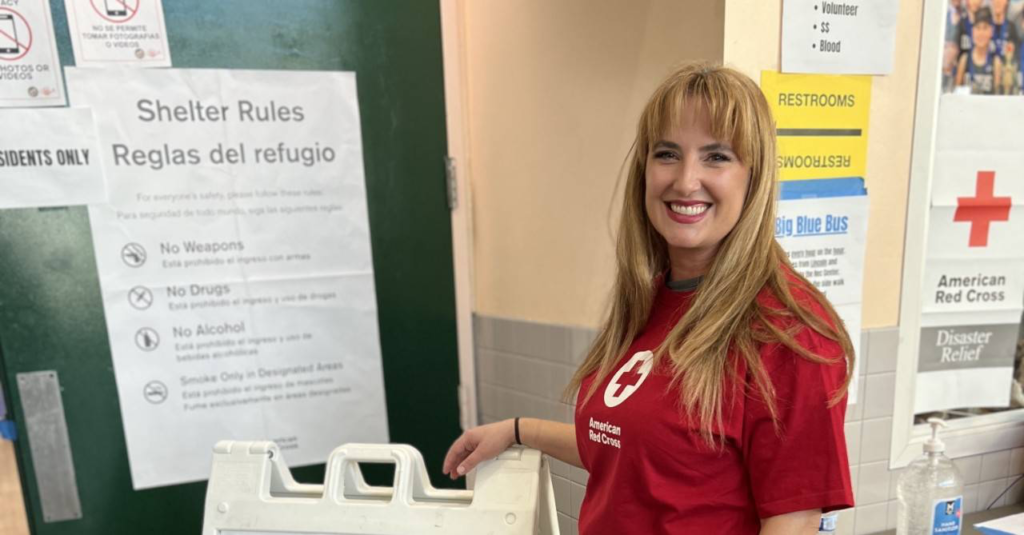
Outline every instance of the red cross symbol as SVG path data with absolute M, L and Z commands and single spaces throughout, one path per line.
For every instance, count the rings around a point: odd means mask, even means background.
M 977 173 L 976 192 L 975 197 L 958 197 L 958 206 L 954 215 L 954 222 L 960 222 L 967 221 L 971 223 L 969 242 L 969 247 L 987 247 L 990 223 L 994 221 L 1008 221 L 1011 204 L 1011 197 L 994 197 L 994 187 L 995 171 L 981 171 Z
M 613 396 L 617 397 L 628 387 L 637 385 L 643 377 L 643 375 L 637 371 L 631 369 L 623 373 L 620 377 L 617 383 L 617 388 Z M 643 362 L 634 364 L 634 368 L 643 367 Z

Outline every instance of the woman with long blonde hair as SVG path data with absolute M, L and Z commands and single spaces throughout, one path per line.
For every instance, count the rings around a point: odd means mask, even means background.
M 470 429 L 453 444 L 444 462 L 444 472 L 456 478 L 514 444 L 524 444 L 589 472 L 586 494 L 579 515 L 579 534 L 815 534 L 821 513 L 853 506 L 843 425 L 854 356 L 848 334 L 826 298 L 793 269 L 774 236 L 777 177 L 775 127 L 765 97 L 751 79 L 729 68 L 695 63 L 678 69 L 657 88 L 641 115 L 630 157 L 617 243 L 617 272 L 609 310 L 597 337 L 566 392 L 577 394 L 574 425 L 521 417 Z

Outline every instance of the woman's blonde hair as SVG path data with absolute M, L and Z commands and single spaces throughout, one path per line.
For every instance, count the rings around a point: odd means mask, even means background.
M 801 346 L 794 337 L 803 324 L 840 345 L 847 359 L 847 378 L 829 401 L 829 407 L 841 401 L 848 387 L 855 358 L 849 336 L 829 302 L 812 284 L 794 271 L 774 235 L 777 176 L 775 126 L 765 96 L 750 78 L 732 69 L 708 64 L 689 64 L 677 70 L 658 87 L 643 110 L 629 159 L 623 206 L 617 241 L 617 273 L 609 312 L 590 351 L 566 391 L 576 392 L 587 375 L 597 374 L 582 403 L 586 403 L 646 325 L 657 291 L 656 284 L 670 267 L 666 241 L 652 225 L 645 210 L 645 170 L 651 146 L 680 119 L 686 106 L 698 106 L 706 112 L 715 139 L 729 140 L 739 160 L 750 167 L 750 180 L 739 221 L 723 240 L 710 267 L 693 296 L 691 306 L 655 352 L 656 360 L 670 359 L 683 410 L 698 423 L 704 439 L 711 445 L 721 424 L 725 384 L 735 370 L 730 364 L 730 354 L 745 362 L 748 376 L 778 423 L 774 389 L 760 358 L 760 345 L 778 342 L 803 358 L 820 363 L 834 362 Z M 827 314 L 827 322 L 793 295 L 794 280 L 800 291 L 821 306 Z M 782 308 L 768 306 L 757 298 L 764 289 L 775 295 Z M 778 328 L 780 317 L 794 318 L 789 329 Z

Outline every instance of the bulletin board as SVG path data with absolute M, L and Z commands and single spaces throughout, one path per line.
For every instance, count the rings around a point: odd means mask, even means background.
M 1007 2 L 1008 12 L 999 14 L 1000 23 L 975 31 L 974 22 L 992 17 L 990 2 L 967 3 L 958 9 L 941 0 L 927 0 L 924 11 L 902 285 L 896 388 L 890 461 L 892 468 L 904 466 L 920 455 L 928 432 L 924 420 L 932 415 L 945 418 L 951 425 L 943 435 L 951 457 L 983 454 L 1019 446 L 1024 440 L 1024 396 L 1021 392 L 1021 315 L 1024 304 L 1024 244 L 1021 240 L 1024 198 L 1019 161 L 1024 152 L 1024 142 L 1006 130 L 1019 127 L 1024 108 L 1020 51 L 1004 37 L 1013 25 L 1021 26 L 1021 1 Z M 979 58 L 982 64 L 977 69 L 968 65 Z M 979 14 L 962 11 L 973 8 L 985 10 Z M 986 62 L 998 70 L 982 68 Z
M 445 187 L 446 135 L 439 4 L 409 0 L 389 3 L 321 0 L 218 0 L 176 0 L 163 3 L 174 68 L 341 71 L 355 71 L 360 105 L 365 172 L 390 436 L 393 442 L 412 444 L 423 453 L 435 482 L 442 485 L 441 461 L 449 444 L 459 434 L 458 369 L 450 216 Z M 8 405 L 22 438 L 16 445 L 32 532 L 39 535 L 98 533 L 198 533 L 201 526 L 205 483 L 197 483 L 133 491 L 87 212 L 83 206 L 0 211 L 0 377 Z M 58 373 L 81 505 L 80 519 L 50 523 L 43 514 L 16 381 L 19 374 L 50 370 Z M 50 0 L 62 65 L 73 65 L 64 0 Z M 323 465 L 296 470 L 299 480 L 322 481 Z

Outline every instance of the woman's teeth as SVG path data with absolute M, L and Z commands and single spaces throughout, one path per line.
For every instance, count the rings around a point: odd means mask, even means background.
M 709 205 L 705 204 L 689 205 L 689 206 L 678 204 L 670 203 L 670 209 L 674 212 L 683 215 L 693 216 L 698 215 L 706 211 Z

